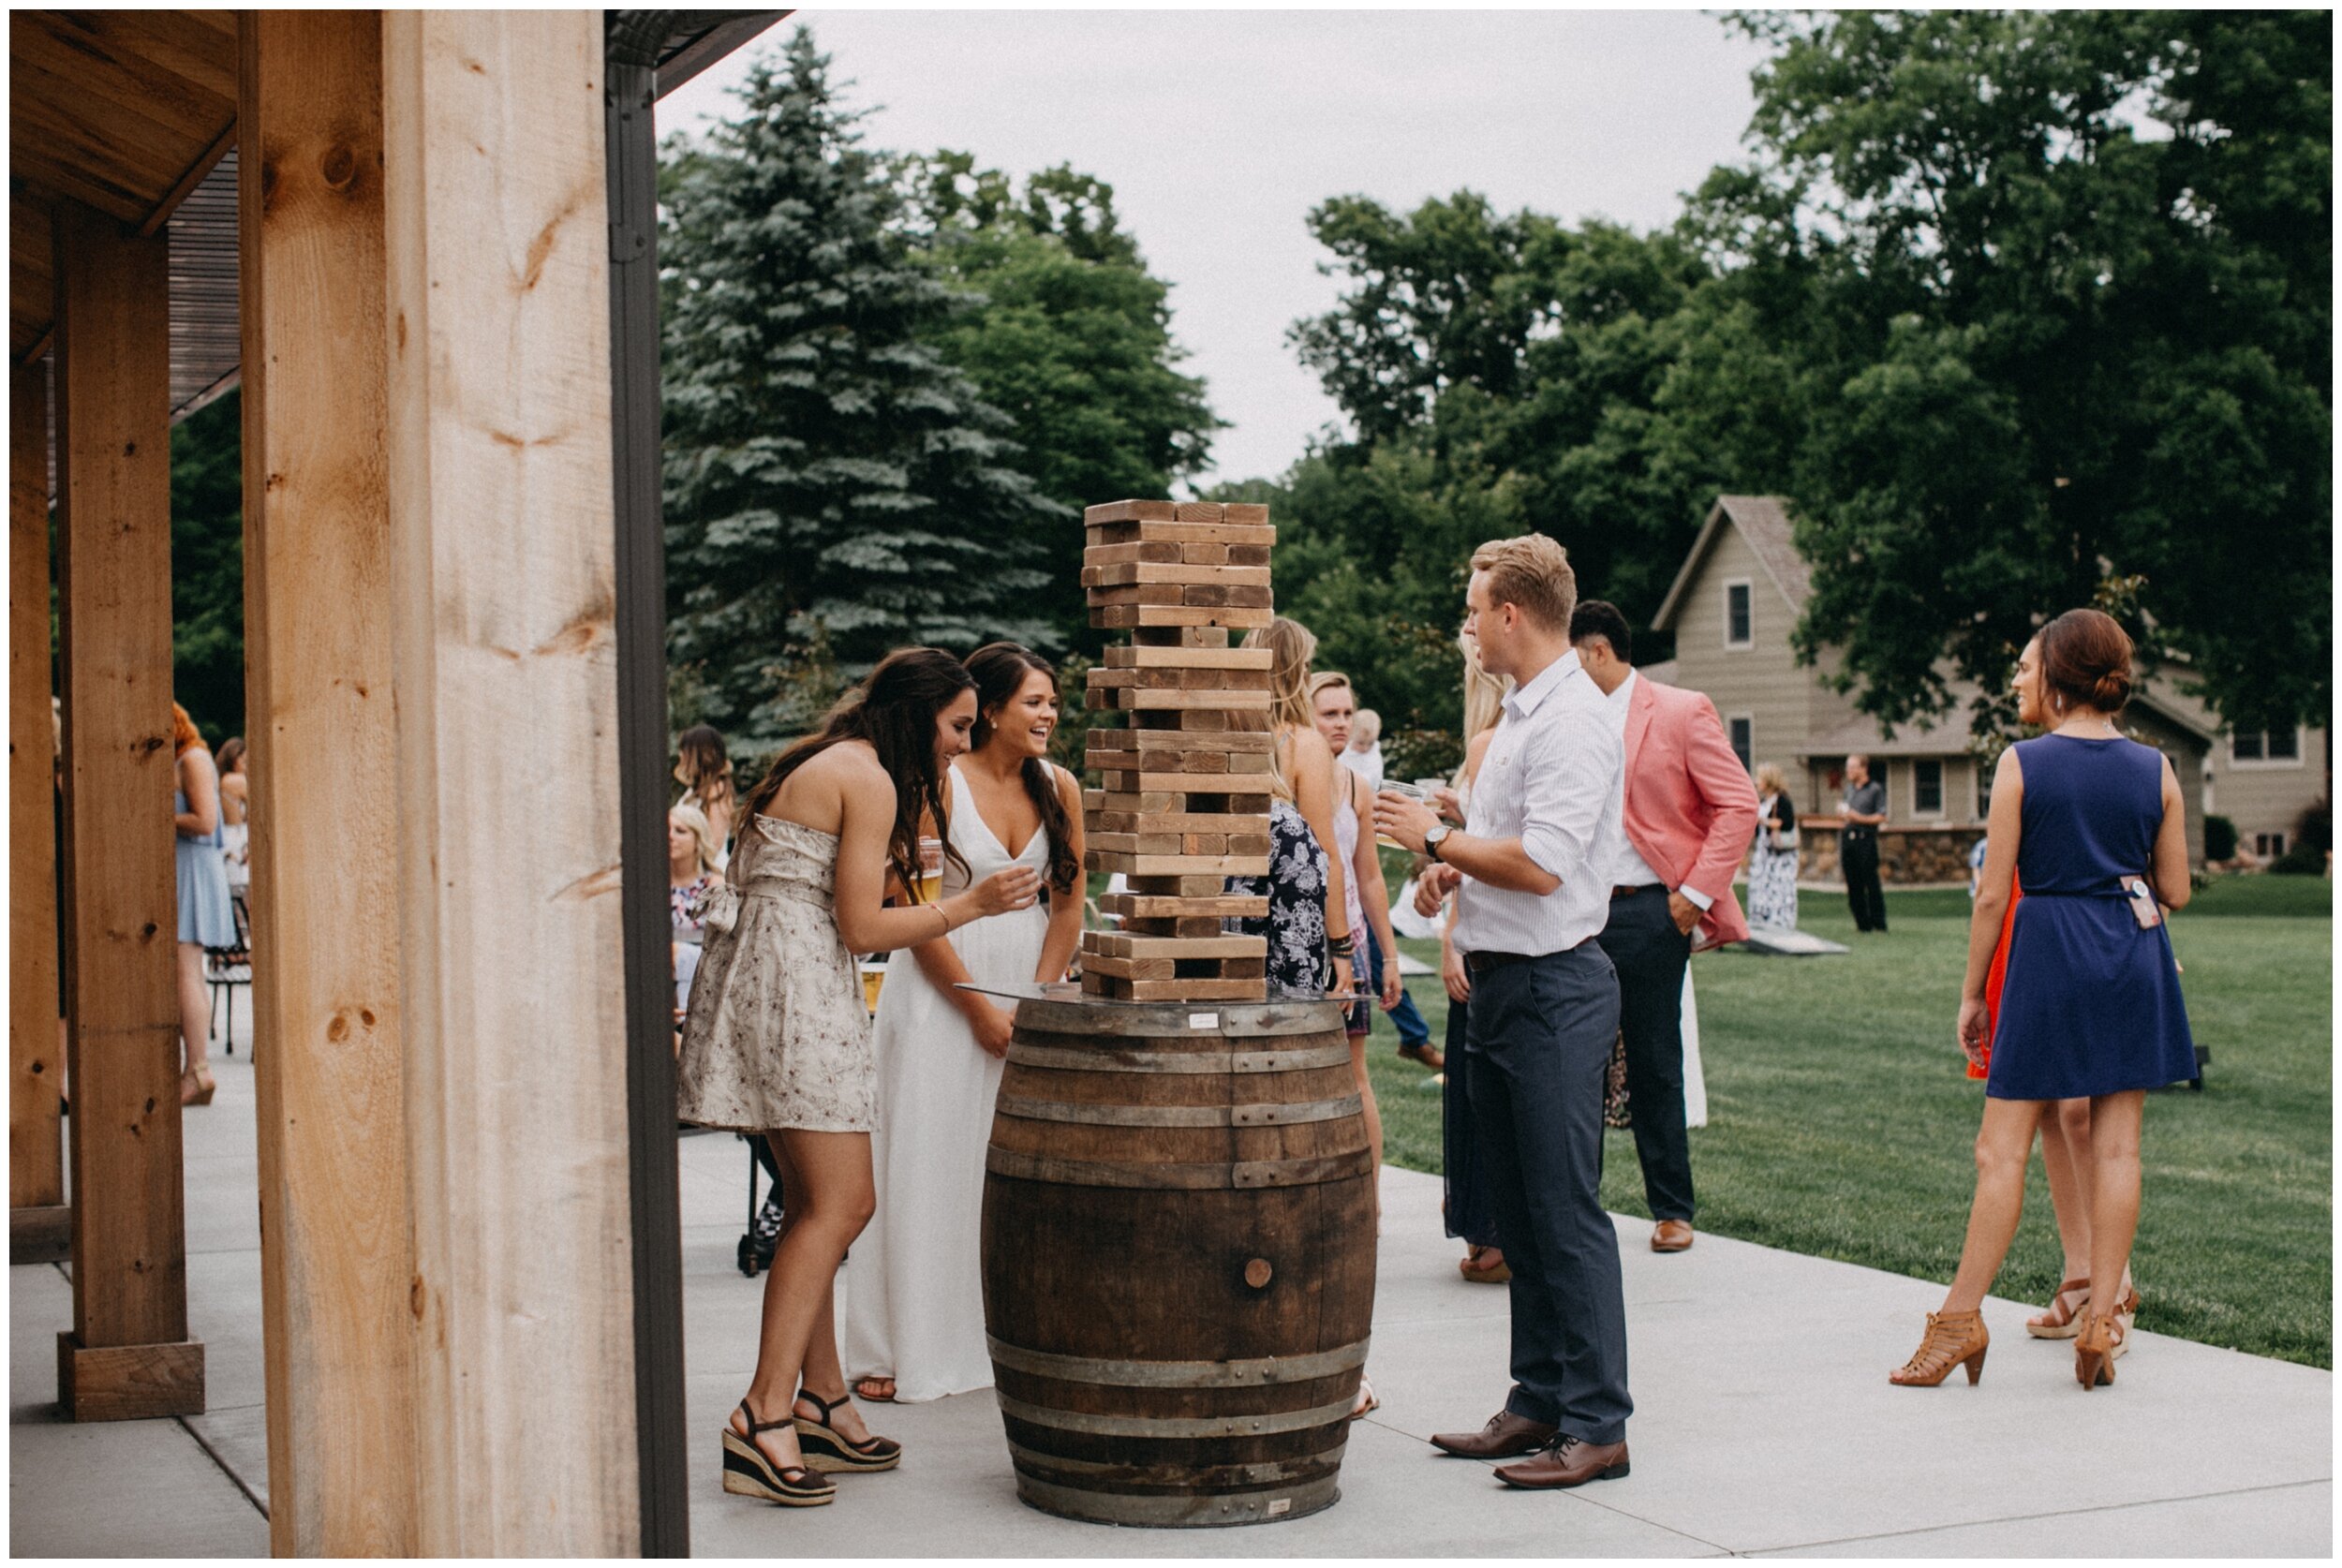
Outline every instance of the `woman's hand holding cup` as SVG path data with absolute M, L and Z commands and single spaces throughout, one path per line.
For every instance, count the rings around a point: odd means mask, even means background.
M 1041 882 L 1040 874 L 1029 866 L 1010 866 L 988 877 L 970 890 L 966 895 L 973 904 L 973 917 L 978 918 L 1030 909 L 1038 899 Z

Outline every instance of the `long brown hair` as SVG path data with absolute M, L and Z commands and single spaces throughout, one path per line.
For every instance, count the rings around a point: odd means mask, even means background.
M 702 723 L 685 730 L 677 738 L 678 771 L 688 775 L 685 784 L 688 795 L 708 803 L 725 800 L 733 794 L 733 764 L 728 758 L 720 733 L 712 727 Z
M 1275 616 L 1267 627 L 1250 630 L 1240 644 L 1246 649 L 1269 648 L 1275 657 L 1270 674 L 1270 705 L 1267 713 L 1243 709 L 1230 716 L 1233 729 L 1275 732 L 1286 729 L 1314 733 L 1314 717 L 1310 690 L 1310 664 L 1316 652 L 1317 639 L 1305 626 L 1285 616 Z M 1297 806 L 1297 791 L 1281 747 L 1271 751 L 1272 793 Z
M 937 752 L 937 716 L 962 692 L 975 690 L 975 682 L 959 661 L 940 649 L 914 647 L 891 652 L 830 710 L 819 730 L 790 747 L 776 759 L 746 802 L 747 821 L 775 799 L 791 773 L 830 747 L 850 739 L 867 742 L 897 786 L 897 814 L 889 839 L 889 865 L 911 899 L 919 900 L 922 876 L 918 851 L 923 812 L 935 822 L 948 859 L 966 872 L 965 861 L 948 844 L 948 808 Z
M 1056 671 L 1044 658 L 1018 644 L 1000 641 L 978 649 L 965 659 L 965 667 L 975 682 L 979 712 L 971 738 L 972 748 L 982 748 L 995 731 L 989 714 L 1014 700 L 1032 672 L 1048 676 L 1053 692 L 1060 690 Z M 1050 850 L 1045 880 L 1054 891 L 1072 892 L 1082 871 L 1071 847 L 1070 820 L 1049 762 L 1040 758 L 1026 758 L 1021 764 L 1020 777 L 1028 795 L 1037 812 Z

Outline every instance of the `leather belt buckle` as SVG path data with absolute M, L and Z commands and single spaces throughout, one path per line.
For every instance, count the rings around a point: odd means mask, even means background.
M 1468 971 L 1475 976 L 1513 965 L 1528 962 L 1531 955 L 1507 953 L 1488 952 L 1466 954 L 1465 958 Z
M 1650 891 L 1656 891 L 1663 885 L 1657 882 L 1643 884 L 1614 884 L 1610 890 L 1610 897 L 1614 900 L 1619 898 L 1631 896 Z

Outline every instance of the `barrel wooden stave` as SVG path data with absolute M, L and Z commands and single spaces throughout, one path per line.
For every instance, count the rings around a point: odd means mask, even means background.
M 1372 1313 L 1374 1175 L 1356 1095 L 1338 1012 L 1321 1003 L 1222 1010 L 1231 1034 L 1183 1027 L 1196 1010 L 1026 1004 L 1001 1087 L 984 1206 L 985 1293 L 1000 1400 L 1023 1499 L 1052 1513 L 1135 1525 L 1215 1525 L 1297 1517 L 1332 1502 Z M 1303 1118 L 1238 1125 L 1278 1107 L 1299 1107 Z M 1177 1186 L 1134 1186 L 1151 1172 L 1174 1174 Z

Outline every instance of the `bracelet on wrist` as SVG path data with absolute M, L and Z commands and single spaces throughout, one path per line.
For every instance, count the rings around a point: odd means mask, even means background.
M 1328 938 L 1327 942 L 1328 951 L 1337 957 L 1351 957 L 1356 950 L 1355 938 L 1346 934 L 1338 938 Z

